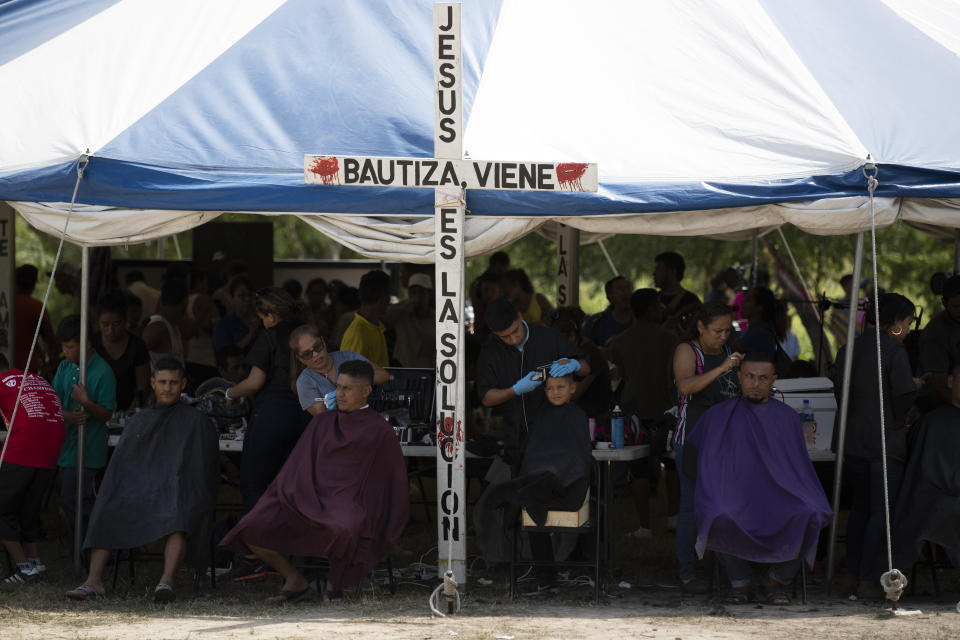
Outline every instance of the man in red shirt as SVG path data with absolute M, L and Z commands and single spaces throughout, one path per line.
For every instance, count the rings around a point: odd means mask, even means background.
M 11 369 L 5 356 L 0 353 L 0 414 L 7 430 L 4 455 L 0 467 L 0 540 L 17 567 L 3 582 L 16 585 L 39 580 L 47 569 L 39 558 L 37 541 L 41 533 L 40 513 L 43 495 L 54 477 L 57 459 L 65 437 L 61 403 L 54 389 L 40 376 L 28 373 L 18 409 L 14 417 L 14 409 L 20 387 L 24 379 L 23 370 Z
M 26 363 L 36 326 L 41 314 L 42 302 L 32 297 L 38 278 L 38 270 L 33 264 L 24 264 L 16 268 L 15 274 L 16 286 L 15 311 L 16 315 L 15 354 L 15 366 L 19 369 L 27 369 Z M 40 371 L 44 364 L 55 365 L 56 359 L 60 352 L 48 311 L 44 310 L 39 337 L 42 342 L 37 344 L 29 370 L 33 372 Z

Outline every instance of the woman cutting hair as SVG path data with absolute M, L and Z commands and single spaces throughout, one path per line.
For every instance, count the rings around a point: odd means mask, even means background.
M 694 503 L 695 481 L 684 473 L 683 454 L 686 435 L 695 427 L 698 419 L 709 407 L 741 393 L 735 371 L 744 354 L 732 352 L 726 345 L 732 329 L 733 309 L 724 303 L 713 302 L 702 306 L 696 317 L 696 322 L 687 340 L 677 345 L 673 361 L 674 378 L 679 397 L 679 411 L 673 444 L 681 491 L 681 502 L 677 520 L 676 547 L 682 589 L 692 593 L 705 592 L 706 586 L 694 581 L 696 577 L 695 558 L 696 525 L 694 519 Z
M 290 333 L 289 346 L 298 363 L 297 370 L 301 371 L 296 380 L 296 388 L 301 407 L 314 416 L 326 410 L 335 408 L 335 398 L 336 380 L 341 363 L 353 360 L 370 361 L 362 355 L 351 350 L 328 351 L 326 343 L 317 326 L 313 324 L 306 324 L 298 327 Z M 371 363 L 374 371 L 374 385 L 389 381 L 389 373 L 381 366 Z
M 253 407 L 246 434 L 241 462 L 240 485 L 244 514 L 251 509 L 274 478 L 299 438 L 308 420 L 308 416 L 302 409 L 294 389 L 289 342 L 290 334 L 298 324 L 299 307 L 286 291 L 275 286 L 258 292 L 256 296 L 256 311 L 264 327 L 245 356 L 245 362 L 250 365 L 250 372 L 246 378 L 226 391 L 226 397 L 230 401 L 253 396 Z
M 881 420 L 877 365 L 877 337 L 872 329 L 855 339 L 851 369 L 849 403 L 844 451 L 846 467 L 852 486 L 852 502 L 847 527 L 847 553 L 846 564 L 851 583 L 849 590 L 859 597 L 879 598 L 883 596 L 878 581 L 885 556 L 885 512 L 880 424 Z M 923 382 L 913 377 L 907 351 L 903 344 L 915 316 L 915 306 L 909 299 L 897 293 L 884 293 L 879 298 L 880 353 L 882 360 L 884 427 L 886 443 L 887 491 L 890 497 L 891 521 L 896 507 L 894 501 L 898 495 L 903 478 L 907 449 L 907 415 Z M 837 362 L 838 379 L 834 388 L 842 390 L 845 350 L 841 350 Z M 867 313 L 868 321 L 874 317 L 873 313 Z

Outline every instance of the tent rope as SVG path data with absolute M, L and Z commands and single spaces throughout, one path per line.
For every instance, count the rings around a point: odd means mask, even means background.
M 803 275 L 793 254 L 790 246 L 780 226 L 776 228 L 782 240 L 795 272 L 809 299 L 812 290 L 808 287 Z M 817 306 L 813 305 L 813 310 L 818 322 L 820 321 L 820 312 Z
M 67 212 L 63 229 L 61 233 L 57 251 L 44 296 L 40 312 L 27 358 L 25 370 L 21 380 L 13 410 L 8 426 L 7 437 L 0 452 L 0 468 L 3 462 L 8 445 L 12 436 L 15 422 L 32 360 L 50 293 L 61 255 L 70 218 L 74 207 L 79 186 L 89 162 L 89 156 L 84 154 L 79 157 L 77 168 L 77 176 L 69 208 Z
M 876 224 L 874 204 L 874 193 L 878 185 L 878 170 L 870 157 L 862 172 L 867 180 L 869 199 L 871 226 L 871 241 L 872 251 L 874 328 L 875 332 L 877 361 L 881 448 L 881 462 L 882 466 L 887 563 L 888 571 L 882 574 L 880 581 L 893 610 L 898 609 L 898 602 L 908 582 L 906 576 L 893 566 L 892 556 L 890 512 L 888 473 L 886 458 L 885 417 L 883 398 L 883 383 L 880 335 L 878 268 L 876 233 Z

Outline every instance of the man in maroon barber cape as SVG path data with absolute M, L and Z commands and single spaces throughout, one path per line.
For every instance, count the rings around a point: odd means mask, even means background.
M 367 361 L 348 361 L 340 366 L 337 382 L 335 410 L 323 412 L 313 418 L 276 478 L 256 504 L 223 539 L 221 546 L 242 553 L 251 551 L 279 572 L 285 579 L 280 592 L 267 600 L 280 604 L 300 599 L 309 592 L 308 581 L 291 562 L 289 556 L 326 558 L 331 566 L 323 592 L 325 600 L 338 597 L 341 589 L 356 584 L 390 553 L 403 531 L 409 518 L 408 480 L 401 447 L 390 424 L 366 404 L 373 382 L 373 369 Z

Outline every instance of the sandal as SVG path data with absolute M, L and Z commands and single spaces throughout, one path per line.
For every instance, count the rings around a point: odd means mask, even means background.
M 176 595 L 172 587 L 164 583 L 158 583 L 155 589 L 153 596 L 154 602 L 164 604 L 172 602 L 176 599 Z
M 80 601 L 94 600 L 105 597 L 103 593 L 99 593 L 89 586 L 85 584 L 82 584 L 74 589 L 66 592 L 66 597 L 71 600 Z
M 723 598 L 723 603 L 737 605 L 746 604 L 751 602 L 751 595 L 749 587 L 732 587 Z
M 785 590 L 781 588 L 777 588 L 768 592 L 766 603 L 770 605 L 785 606 L 790 604 L 790 600 L 787 596 Z
M 277 596 L 273 596 L 267 599 L 267 602 L 280 605 L 296 602 L 306 596 L 310 590 L 309 586 L 301 591 L 295 591 L 282 589 Z
M 326 603 L 334 603 L 342 601 L 344 596 L 342 589 L 326 589 L 323 594 L 323 601 Z

